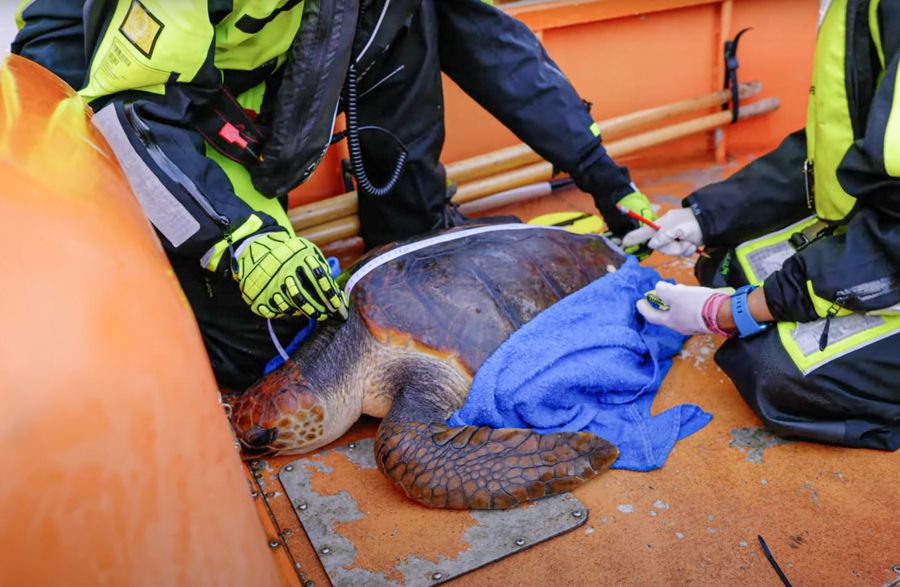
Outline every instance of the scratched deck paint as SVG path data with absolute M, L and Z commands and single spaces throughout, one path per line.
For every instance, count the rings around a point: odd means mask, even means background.
M 591 512 L 583 526 L 466 574 L 448 584 L 493 587 L 505 585 L 779 585 L 779 581 L 755 540 L 760 533 L 793 585 L 900 586 L 900 454 L 844 449 L 800 442 L 784 442 L 768 434 L 712 360 L 719 341 L 711 337 L 694 337 L 687 342 L 657 396 L 654 412 L 685 402 L 697 403 L 715 416 L 705 429 L 679 443 L 662 469 L 648 473 L 609 471 L 573 493 Z M 401 498 L 386 480 L 364 469 L 344 465 L 331 472 L 313 471 L 312 482 L 320 493 L 346 492 L 356 500 L 365 516 L 378 516 L 377 531 L 365 536 L 359 531 L 354 539 L 367 539 L 362 553 L 366 566 L 397 553 L 397 541 L 376 539 L 408 524 L 430 531 L 403 535 L 407 551 L 432 560 L 449 551 L 447 543 L 429 538 L 429 534 L 461 536 L 467 527 Z M 270 538 L 301 574 L 294 584 L 328 585 L 327 576 L 276 476 L 279 470 L 297 457 L 280 457 L 255 465 L 255 490 L 274 520 Z M 724 168 L 701 162 L 648 171 L 634 169 L 635 180 L 663 210 L 678 205 L 680 195 L 736 170 L 746 159 Z M 591 197 L 571 190 L 556 197 L 490 213 L 516 213 L 525 218 L 560 210 L 592 211 Z M 655 255 L 644 262 L 664 275 L 692 284 L 693 259 L 676 259 Z M 334 446 L 373 437 L 378 422 L 366 418 Z M 351 535 L 359 522 L 349 522 L 343 531 Z M 353 244 L 342 243 L 343 249 L 352 252 Z

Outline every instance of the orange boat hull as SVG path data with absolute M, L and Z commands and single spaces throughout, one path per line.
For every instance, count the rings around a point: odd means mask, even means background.
M 12 56 L 0 68 L 0 247 L 4 256 L 0 306 L 0 394 L 4 407 L 0 433 L 0 585 L 271 585 L 280 581 L 254 507 L 196 325 L 166 258 L 103 137 L 91 125 L 82 101 L 56 77 L 29 61 Z

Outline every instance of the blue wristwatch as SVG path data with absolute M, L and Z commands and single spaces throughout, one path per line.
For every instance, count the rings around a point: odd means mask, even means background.
M 747 299 L 750 292 L 758 287 L 754 285 L 747 285 L 737 289 L 730 299 L 732 314 L 732 318 L 737 328 L 738 332 L 740 338 L 746 338 L 757 334 L 767 329 L 769 325 L 768 323 L 761 324 L 755 321 L 750 312 L 748 306 Z

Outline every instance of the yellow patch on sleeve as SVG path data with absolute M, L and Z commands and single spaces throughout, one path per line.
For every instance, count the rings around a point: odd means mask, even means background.
M 144 5 L 138 0 L 133 0 L 124 21 L 119 30 L 145 57 L 150 58 L 160 34 L 164 27 L 161 21 L 148 11 Z

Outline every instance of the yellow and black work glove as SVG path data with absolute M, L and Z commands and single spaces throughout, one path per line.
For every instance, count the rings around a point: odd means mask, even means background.
M 647 220 L 652 221 L 656 221 L 656 216 L 647 197 L 639 191 L 633 191 L 617 201 L 616 205 L 631 211 Z M 624 248 L 626 253 L 633 254 L 642 260 L 648 256 L 653 251 L 644 243 L 639 244 Z M 645 225 L 625 215 L 620 213 L 632 223 L 632 228 L 638 228 Z M 620 237 L 625 235 L 616 235 Z
M 348 313 L 346 296 L 336 285 L 327 262 L 318 247 L 305 239 L 282 232 L 270 232 L 257 237 L 244 247 L 237 256 L 238 272 L 236 277 L 244 300 L 254 313 L 265 318 L 274 318 L 289 315 L 304 315 L 314 320 L 320 321 L 335 313 L 346 319 Z

